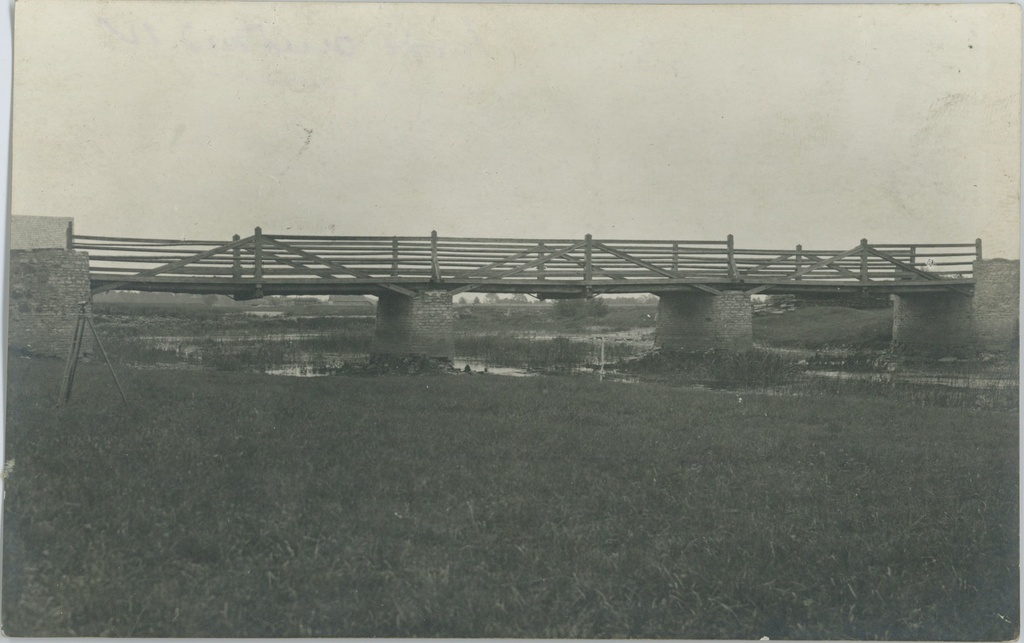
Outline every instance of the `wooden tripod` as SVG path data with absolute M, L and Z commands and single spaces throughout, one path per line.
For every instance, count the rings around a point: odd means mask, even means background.
M 128 400 L 122 388 L 98 334 L 94 326 L 91 318 L 86 311 L 87 302 L 79 302 L 79 312 L 68 361 L 66 367 L 62 381 L 60 395 L 58 401 L 58 407 L 67 404 L 71 398 L 74 379 L 81 354 L 82 341 L 84 337 L 86 325 L 90 328 L 97 344 L 120 394 L 125 403 L 128 404 Z

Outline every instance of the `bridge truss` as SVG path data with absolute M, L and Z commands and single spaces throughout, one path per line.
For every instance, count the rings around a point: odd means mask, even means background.
M 72 248 L 89 254 L 90 278 L 94 294 L 114 289 L 228 295 L 240 300 L 270 295 L 378 294 L 390 291 L 410 295 L 426 290 L 528 293 L 548 298 L 583 297 L 611 293 L 660 293 L 696 290 L 714 293 L 742 291 L 753 294 L 864 292 L 889 293 L 952 291 L 970 294 L 973 287 L 973 261 L 981 259 L 981 242 L 944 244 L 869 244 L 866 240 L 846 250 L 766 249 L 736 248 L 731 234 L 726 240 L 597 240 L 588 235 L 582 239 L 503 239 L 420 237 L 311 236 L 266 234 L 258 227 L 252 236 L 225 241 L 149 239 L 72 235 Z

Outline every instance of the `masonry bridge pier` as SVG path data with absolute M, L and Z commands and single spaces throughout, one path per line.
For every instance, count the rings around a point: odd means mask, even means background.
M 891 296 L 893 300 L 893 342 L 906 349 L 953 352 L 1001 352 L 1016 350 L 1019 300 L 1019 260 L 983 259 L 981 240 L 968 243 L 871 243 L 866 239 L 847 249 L 767 249 L 737 246 L 732 235 L 722 240 L 601 240 L 588 235 L 580 239 L 517 239 L 421 237 L 312 236 L 268 234 L 257 227 L 252 235 L 224 240 L 144 239 L 76 234 L 69 219 L 12 217 L 10 345 L 31 344 L 33 351 L 57 353 L 70 342 L 77 302 L 108 289 L 227 295 L 239 300 L 275 295 L 361 294 L 378 296 L 374 353 L 453 357 L 453 298 L 460 293 L 526 293 L 543 299 L 584 298 L 610 294 L 651 293 L 659 296 L 656 345 L 668 349 L 744 351 L 752 348 L 752 295 L 788 294 L 807 297 Z

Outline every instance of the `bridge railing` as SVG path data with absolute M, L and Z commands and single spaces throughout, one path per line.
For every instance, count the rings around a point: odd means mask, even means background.
M 126 284 L 193 283 L 227 280 L 240 284 L 293 283 L 331 281 L 376 284 L 402 291 L 401 283 L 450 282 L 467 290 L 497 281 L 508 283 L 637 284 L 674 282 L 767 284 L 800 282 L 866 285 L 944 279 L 971 280 L 973 261 L 981 258 L 981 242 L 956 244 L 869 244 L 866 240 L 847 250 L 808 250 L 799 245 L 791 250 L 736 248 L 731 234 L 726 240 L 598 240 L 588 235 L 582 239 L 511 239 L 443 237 L 386 237 L 267 235 L 259 228 L 245 239 L 237 235 L 230 241 L 151 239 L 74 235 L 74 249 L 89 252 L 91 279 L 103 289 L 124 288 Z
M 738 276 L 744 280 L 764 281 L 771 280 L 853 283 L 870 283 L 932 279 L 950 279 L 969 280 L 973 278 L 973 262 L 981 258 L 980 239 L 973 243 L 949 244 L 870 244 L 865 241 L 853 249 L 841 250 L 829 249 L 825 250 L 805 249 L 800 245 L 791 250 L 735 249 Z

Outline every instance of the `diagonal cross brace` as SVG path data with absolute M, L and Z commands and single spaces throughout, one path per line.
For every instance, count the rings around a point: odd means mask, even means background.
M 515 261 L 531 254 L 544 252 L 547 248 L 541 243 L 525 250 L 513 254 L 476 269 L 466 274 L 457 275 L 458 278 L 483 276 L 494 272 L 494 268 L 511 261 Z M 551 257 L 540 257 L 545 260 Z
M 594 242 L 593 246 L 621 259 L 665 276 L 677 281 L 682 281 L 683 279 L 679 277 L 677 273 L 661 268 L 655 265 L 635 257 L 627 253 L 613 249 L 600 242 Z M 719 295 L 724 292 L 704 284 L 688 283 L 695 288 L 715 295 Z
M 859 245 L 849 250 L 845 251 L 824 259 L 820 259 L 816 262 L 787 276 L 787 279 L 793 280 L 823 267 L 828 266 L 836 269 L 841 272 L 846 269 L 839 267 L 829 266 L 829 264 L 860 252 L 863 248 Z M 804 255 L 809 257 L 813 256 L 805 252 Z
M 779 256 L 766 260 L 757 261 L 758 265 L 748 270 L 741 272 L 741 276 L 747 276 L 769 267 L 778 262 L 786 260 L 793 256 L 793 253 L 779 255 Z
M 547 255 L 539 259 L 529 262 L 518 267 L 504 272 L 498 273 L 496 277 L 487 279 L 481 283 L 463 286 L 452 290 L 450 294 L 454 295 L 471 290 L 489 281 L 499 281 L 503 278 L 515 275 L 545 263 L 550 260 L 562 257 L 584 246 L 585 242 L 577 242 L 559 251 Z M 454 279 L 460 279 L 475 274 L 470 272 L 468 275 L 460 275 Z M 533 251 L 537 251 L 536 247 Z
M 674 278 L 678 276 L 668 269 L 663 269 L 655 265 L 624 252 L 613 249 L 600 242 L 594 242 L 593 247 L 604 251 L 619 258 L 667 277 Z
M 939 275 L 933 273 L 929 273 L 918 269 L 897 259 L 886 253 L 881 252 L 868 246 L 867 252 L 884 260 L 904 270 L 925 278 L 931 280 L 935 280 L 940 279 Z
M 937 280 L 941 281 L 941 276 L 933 273 L 929 273 L 918 269 L 895 258 L 890 255 L 881 252 L 868 246 L 867 252 L 885 260 L 903 269 L 924 277 L 929 280 Z M 962 290 L 951 285 L 945 287 L 962 295 L 971 296 Z
M 281 264 L 307 272 L 313 275 L 329 281 L 344 282 L 345 280 L 339 278 L 334 274 L 341 271 L 334 270 L 327 268 L 318 269 L 309 267 L 309 263 L 313 263 L 313 260 L 301 259 L 298 260 L 285 258 L 275 252 L 264 250 L 262 256 L 266 260 Z M 255 255 L 255 251 L 244 247 L 243 251 L 251 255 Z
M 825 266 L 829 269 L 835 270 L 844 275 L 855 279 L 860 280 L 860 276 L 857 274 L 841 266 L 827 265 Z M 802 255 L 810 259 L 819 261 L 821 260 L 820 256 L 805 252 Z M 831 261 L 835 259 L 835 258 L 828 260 Z
M 661 268 L 655 265 L 624 252 L 611 248 L 604 244 L 599 242 L 594 242 L 594 247 L 604 251 L 626 261 L 660 274 L 678 282 L 686 283 L 695 288 L 718 296 L 724 292 L 707 285 L 689 282 L 685 281 L 685 278 L 680 278 L 676 272 Z
M 289 253 L 298 255 L 309 262 L 314 262 L 328 267 L 333 273 L 342 272 L 358 278 L 370 279 L 374 278 L 370 274 L 359 270 L 347 267 L 342 264 L 328 260 L 290 244 L 268 236 L 263 236 L 264 242 L 277 247 Z M 380 286 L 408 296 L 415 296 L 416 292 L 398 285 L 381 283 Z M 275 261 L 280 259 L 275 256 Z
M 95 295 L 129 285 L 134 278 L 156 276 L 208 258 L 220 253 L 240 247 L 253 241 L 255 237 L 249 236 L 194 255 L 162 266 L 137 273 L 124 281 L 105 285 L 92 290 L 91 294 Z
M 608 271 L 596 265 L 591 265 L 592 270 L 605 275 L 612 279 L 622 281 L 628 281 L 626 277 Z M 572 263 L 580 267 L 585 267 L 585 262 L 567 255 L 560 257 L 556 259 Z

